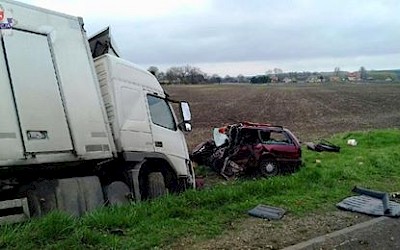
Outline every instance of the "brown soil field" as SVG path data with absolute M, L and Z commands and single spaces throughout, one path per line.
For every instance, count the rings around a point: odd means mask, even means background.
M 246 121 L 270 123 L 276 125 L 281 125 L 288 128 L 302 141 L 312 140 L 329 136 L 335 133 L 348 131 L 365 130 L 375 128 L 383 128 L 400 127 L 400 84 L 332 84 L 330 85 L 305 85 L 301 86 L 285 85 L 276 86 L 268 85 L 186 85 L 164 86 L 165 90 L 174 99 L 189 101 L 191 106 L 193 131 L 187 134 L 187 139 L 190 150 L 199 143 L 211 137 L 211 129 L 235 122 Z

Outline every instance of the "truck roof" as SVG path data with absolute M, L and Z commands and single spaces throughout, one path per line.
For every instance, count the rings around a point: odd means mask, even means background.
M 53 15 L 57 15 L 62 17 L 72 19 L 74 20 L 83 18 L 79 17 L 63 13 L 47 9 L 39 7 L 24 3 L 12 0 L 1 0 L 0 2 L 3 3 L 8 3 L 14 5 L 20 6 L 26 8 L 28 8 L 42 12 L 48 13 Z
M 155 77 L 151 73 L 146 70 L 135 64 L 125 60 L 109 54 L 105 54 L 101 56 L 94 59 L 97 65 L 103 61 L 107 61 L 108 65 L 111 69 L 109 73 L 111 78 L 120 80 L 134 84 L 139 85 L 162 96 L 165 94 L 164 91 Z

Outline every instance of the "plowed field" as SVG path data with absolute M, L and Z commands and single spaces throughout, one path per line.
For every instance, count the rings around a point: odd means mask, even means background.
M 166 91 L 175 99 L 181 99 L 189 101 L 191 105 L 193 121 L 193 131 L 187 135 L 189 149 L 211 136 L 211 128 L 242 121 L 266 122 L 287 127 L 294 132 L 301 141 L 311 140 L 326 137 L 334 133 L 375 128 L 381 128 L 400 127 L 400 84 L 339 84 L 341 85 L 294 86 L 224 85 L 178 86 L 165 86 Z

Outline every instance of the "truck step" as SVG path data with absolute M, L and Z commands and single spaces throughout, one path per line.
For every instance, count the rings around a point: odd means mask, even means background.
M 30 218 L 30 214 L 28 206 L 27 198 L 20 198 L 22 199 L 18 199 L 10 200 L 0 201 L 0 225 L 1 225 L 20 222 L 27 220 Z

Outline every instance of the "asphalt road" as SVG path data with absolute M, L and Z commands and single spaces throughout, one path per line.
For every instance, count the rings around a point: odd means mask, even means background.
M 391 249 L 400 249 L 400 219 L 396 219 L 384 217 L 379 217 L 353 226 L 322 236 L 285 248 L 285 250 L 314 249 L 357 249 L 355 250 L 378 249 L 382 250 Z

